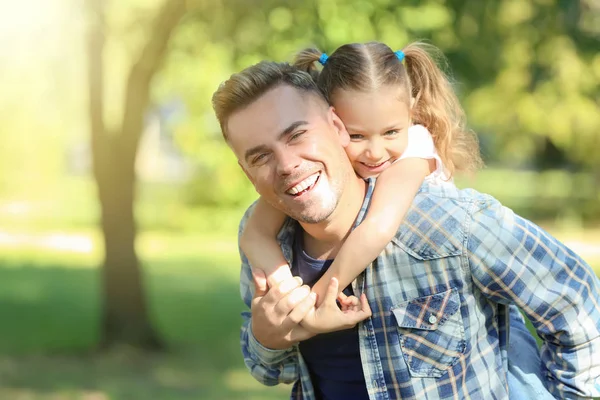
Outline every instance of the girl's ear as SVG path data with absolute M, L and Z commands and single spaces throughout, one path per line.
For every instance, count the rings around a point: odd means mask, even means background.
M 344 124 L 335 111 L 334 107 L 330 107 L 330 114 L 332 123 L 337 132 L 342 146 L 345 147 L 350 143 L 350 138 Z

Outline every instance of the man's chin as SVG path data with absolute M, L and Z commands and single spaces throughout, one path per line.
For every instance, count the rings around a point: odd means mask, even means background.
M 297 212 L 287 213 L 290 217 L 302 223 L 309 224 L 318 224 L 324 221 L 332 214 L 333 210 L 328 207 L 326 208 L 322 208 L 311 210 L 306 209 L 304 210 L 298 210 Z
M 302 215 L 297 218 L 293 218 L 295 219 L 299 222 L 305 224 L 318 224 L 322 222 L 326 219 L 326 217 L 316 216 L 311 215 L 311 216 Z
M 283 200 L 278 208 L 290 217 L 302 223 L 311 224 L 317 224 L 326 220 L 333 212 L 337 205 L 337 202 L 335 196 L 321 196 L 314 193 L 311 197 L 302 202 L 290 201 L 287 199 L 281 199 Z

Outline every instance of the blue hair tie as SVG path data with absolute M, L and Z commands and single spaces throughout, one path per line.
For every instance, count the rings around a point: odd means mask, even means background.
M 405 56 L 404 52 L 401 50 L 399 50 L 394 53 L 400 62 L 402 62 L 404 60 Z
M 324 66 L 326 63 L 328 59 L 328 55 L 326 53 L 322 53 L 318 61 L 319 61 L 320 64 Z

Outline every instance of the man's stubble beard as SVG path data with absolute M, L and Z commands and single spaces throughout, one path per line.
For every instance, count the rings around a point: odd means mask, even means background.
M 302 210 L 293 210 L 290 206 L 289 208 L 283 200 L 277 204 L 270 204 L 274 207 L 298 222 L 309 224 L 317 224 L 326 220 L 332 215 L 339 205 L 342 195 L 344 186 L 348 180 L 348 172 L 345 168 L 341 170 L 347 171 L 343 175 L 339 177 L 338 182 L 330 181 L 328 180 L 330 188 L 330 196 L 327 196 L 321 200 L 321 204 L 315 204 L 316 202 L 312 201 Z

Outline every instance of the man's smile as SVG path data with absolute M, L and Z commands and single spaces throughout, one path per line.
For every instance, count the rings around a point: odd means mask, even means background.
M 316 184 L 322 172 L 319 171 L 309 176 L 298 183 L 295 184 L 284 193 L 297 197 L 307 192 L 313 188 Z

